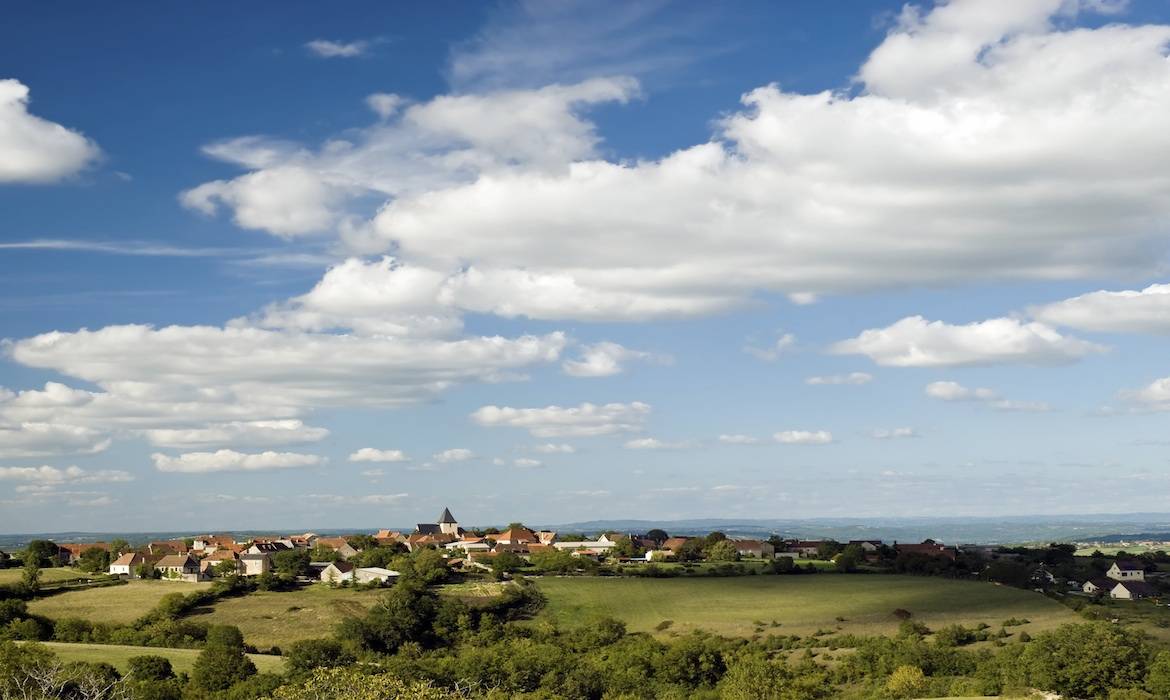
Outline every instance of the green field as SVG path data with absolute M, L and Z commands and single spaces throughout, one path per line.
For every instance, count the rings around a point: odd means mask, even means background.
M 982 622 L 998 627 L 1007 617 L 1026 618 L 1032 622 L 1011 631 L 1026 630 L 1030 633 L 1079 620 L 1069 609 L 1036 593 L 988 583 L 923 577 L 880 575 L 809 575 L 803 576 L 756 576 L 725 578 L 631 578 L 549 577 L 536 580 L 549 602 L 540 616 L 562 627 L 574 627 L 606 615 L 624 621 L 630 631 L 653 632 L 660 623 L 671 620 L 668 633 L 702 629 L 724 635 L 745 636 L 753 634 L 759 621 L 765 623 L 766 632 L 806 635 L 822 630 L 861 634 L 885 634 L 895 631 L 900 621 L 891 614 L 898 607 L 912 612 L 914 619 L 934 628 L 956 623 L 972 626 Z
M 198 649 L 177 649 L 113 645 L 42 642 L 65 662 L 83 661 L 88 662 L 108 662 L 125 673 L 128 660 L 134 656 L 153 655 L 164 656 L 170 660 L 175 672 L 190 672 L 199 653 Z M 280 673 L 284 671 L 283 659 L 278 656 L 249 654 L 259 672 L 267 672 Z
M 363 615 L 385 591 L 373 590 L 358 591 L 345 588 L 334 589 L 323 585 L 313 585 L 296 591 L 282 592 L 258 592 L 240 597 L 221 600 L 212 607 L 196 610 L 191 619 L 217 624 L 229 624 L 238 626 L 247 642 L 262 650 L 275 646 L 285 647 L 290 641 L 331 636 L 336 623 L 347 617 Z
M 135 580 L 127 584 L 69 591 L 36 599 L 29 604 L 30 612 L 51 618 L 78 617 L 97 622 L 127 623 L 133 621 L 152 609 L 164 595 L 175 592 L 188 593 L 206 588 L 211 584 L 195 583 Z
M 40 579 L 42 583 L 48 583 L 85 578 L 90 578 L 94 575 L 83 573 L 76 569 L 66 567 L 42 568 Z M 0 569 L 0 585 L 15 583 L 21 581 L 23 576 L 23 568 L 14 568 Z

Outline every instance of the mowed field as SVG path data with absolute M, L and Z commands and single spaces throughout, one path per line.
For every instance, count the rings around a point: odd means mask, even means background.
M 213 607 L 196 609 L 190 619 L 217 624 L 230 624 L 239 627 L 247 642 L 262 650 L 277 646 L 284 647 L 296 640 L 331 636 L 337 623 L 347 617 L 363 616 L 385 591 L 376 590 L 358 591 L 342 588 L 333 589 L 323 585 L 313 585 L 296 591 L 282 592 L 256 592 L 245 596 L 218 601 Z
M 75 569 L 65 567 L 41 568 L 41 583 L 48 583 L 92 577 L 92 575 L 83 573 Z M 17 567 L 15 568 L 0 569 L 0 585 L 15 583 L 21 581 L 23 577 L 23 568 Z
M 164 656 L 170 660 L 175 672 L 191 672 L 200 650 L 93 644 L 42 642 L 65 662 L 81 661 L 110 663 L 124 673 L 128 668 L 128 660 L 133 657 L 148 655 Z M 284 670 L 283 660 L 280 656 L 249 654 L 258 671 L 280 673 Z
M 163 596 L 169 593 L 188 593 L 209 587 L 209 583 L 195 583 L 135 580 L 126 584 L 64 592 L 36 599 L 29 604 L 30 612 L 52 618 L 78 617 L 97 622 L 129 623 L 151 610 Z
M 654 632 L 659 623 L 672 621 L 662 634 L 699 629 L 730 636 L 751 636 L 760 621 L 768 633 L 807 635 L 821 630 L 861 634 L 886 634 L 895 631 L 900 621 L 892 613 L 899 608 L 911 611 L 914 619 L 934 628 L 956 623 L 972 626 L 982 622 L 997 628 L 1006 618 L 1027 618 L 1031 623 L 1011 629 L 1015 632 L 1026 630 L 1031 633 L 1080 619 L 1069 609 L 1036 593 L 989 583 L 936 578 L 887 575 L 809 575 L 803 576 L 755 576 L 728 578 L 674 578 L 670 579 L 551 577 L 537 579 L 537 585 L 549 600 L 541 615 L 562 627 L 576 627 L 606 615 L 624 621 L 630 631 Z

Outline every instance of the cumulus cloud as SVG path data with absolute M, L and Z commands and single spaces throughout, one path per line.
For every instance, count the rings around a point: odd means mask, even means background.
M 909 367 L 949 367 L 1009 364 L 1050 365 L 1068 364 L 1090 354 L 1104 352 L 1107 348 L 1090 342 L 1062 335 L 1046 324 L 1009 318 L 998 318 L 962 325 L 953 325 L 938 321 L 930 322 L 919 315 L 902 319 L 886 328 L 865 330 L 855 338 L 835 343 L 830 350 L 837 354 L 861 354 L 884 366 Z
M 834 440 L 831 432 L 823 430 L 816 431 L 796 430 L 786 430 L 774 434 L 774 439 L 778 442 L 784 444 L 807 444 L 811 445 L 828 444 Z
M 351 58 L 366 55 L 372 43 L 367 40 L 341 41 L 321 39 L 316 39 L 306 43 L 305 48 L 312 54 L 324 58 Z
M 613 342 L 600 342 L 595 344 L 582 346 L 578 359 L 569 359 L 562 363 L 562 367 L 566 374 L 577 377 L 605 377 L 621 373 L 624 369 L 624 363 L 633 360 L 646 360 L 655 357 L 650 353 L 631 350 Z
M 474 451 L 464 448 L 451 448 L 432 455 L 432 459 L 437 462 L 442 463 L 460 462 L 469 460 L 475 457 Z
M 328 429 L 309 426 L 295 419 L 259 421 L 233 421 L 200 428 L 152 429 L 144 431 L 149 443 L 155 446 L 183 449 L 226 446 L 245 447 L 259 447 L 318 442 L 327 437 L 329 433 Z
M 1029 313 L 1040 321 L 1054 325 L 1099 332 L 1120 332 L 1170 334 L 1170 284 L 1153 284 L 1139 291 L 1096 291 L 1054 303 L 1030 308 Z
M 576 448 L 569 444 L 562 443 L 558 444 L 554 443 L 546 443 L 537 445 L 530 448 L 536 452 L 546 454 L 571 454 L 576 452 Z
M 762 441 L 758 438 L 753 436 L 741 434 L 722 434 L 718 436 L 718 441 L 725 444 L 738 444 L 742 445 L 751 444 L 757 444 Z
M 784 333 L 775 341 L 768 346 L 764 347 L 760 347 L 750 344 L 744 347 L 744 352 L 763 361 L 770 362 L 777 360 L 780 356 L 793 349 L 796 344 L 796 336 L 791 333 Z
M 885 440 L 917 437 L 918 433 L 915 429 L 908 427 L 901 427 L 890 429 L 875 429 L 869 432 L 869 436 L 875 439 Z
M 0 458 L 16 458 L 37 457 L 70 454 L 94 454 L 106 450 L 112 442 L 109 435 L 102 431 L 84 426 L 47 422 L 23 422 L 15 425 L 7 426 L 0 423 Z
M 480 408 L 471 415 L 472 420 L 479 425 L 489 427 L 512 427 L 528 430 L 531 435 L 542 438 L 595 436 L 626 432 L 637 432 L 643 429 L 644 422 L 652 407 L 640 401 L 627 404 L 615 403 L 600 405 L 585 403 L 575 407 L 548 406 L 543 408 L 524 408 L 502 407 L 491 405 Z
M 1154 380 L 1140 389 L 1130 390 L 1124 390 L 1119 393 L 1120 398 L 1143 410 L 1164 411 L 1170 410 L 1170 377 L 1165 377 Z
M 1051 407 L 1046 402 L 1019 401 L 1002 398 L 996 391 L 988 388 L 969 388 L 953 381 L 938 381 L 928 384 L 923 391 L 929 397 L 939 400 L 952 402 L 969 401 L 980 402 L 997 410 L 1013 412 L 1044 412 L 1049 411 Z
M 116 483 L 133 481 L 134 477 L 131 473 L 121 470 L 86 470 L 76 466 L 70 466 L 64 469 L 47 465 L 36 467 L 0 467 L 0 480 L 10 480 L 35 483 L 50 486 L 65 484 L 98 483 Z
M 847 374 L 815 376 L 811 376 L 805 379 L 805 384 L 812 386 L 831 385 L 862 385 L 870 383 L 873 379 L 873 375 L 863 372 L 854 372 Z
M 629 440 L 624 443 L 624 448 L 634 450 L 677 450 L 688 449 L 698 446 L 694 441 L 665 441 L 654 438 L 638 438 Z
M 410 457 L 405 454 L 402 450 L 392 449 L 381 449 L 366 447 L 357 450 L 349 455 L 348 461 L 353 462 L 368 462 L 383 463 L 406 462 L 410 461 Z
M 172 473 L 206 473 L 260 471 L 308 467 L 323 464 L 325 460 L 319 456 L 307 454 L 267 451 L 260 453 L 243 453 L 232 450 L 224 449 L 213 452 L 191 452 L 173 456 L 160 453 L 151 454 L 156 471 Z
M 30 88 L 15 79 L 1 79 L 0 84 L 0 154 L 0 183 L 44 183 L 53 182 L 77 173 L 97 159 L 100 154 L 99 148 L 82 134 L 31 114 L 28 110 Z

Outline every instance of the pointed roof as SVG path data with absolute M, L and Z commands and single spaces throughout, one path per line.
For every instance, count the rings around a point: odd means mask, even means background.
M 449 508 L 444 508 L 444 510 L 438 521 L 439 524 L 457 524 L 457 521 L 451 513 Z

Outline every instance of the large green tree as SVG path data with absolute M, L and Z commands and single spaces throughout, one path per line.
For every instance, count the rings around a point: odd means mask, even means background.
M 250 659 L 245 655 L 242 635 L 236 626 L 216 625 L 209 628 L 204 648 L 197 658 L 194 667 L 191 680 L 196 687 L 209 691 L 222 691 L 256 674 L 256 668 Z

